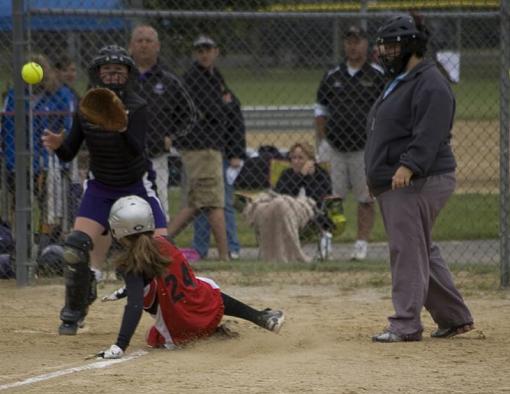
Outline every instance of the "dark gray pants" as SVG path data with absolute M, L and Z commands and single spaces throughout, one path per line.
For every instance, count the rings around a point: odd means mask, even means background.
M 460 294 L 455 287 L 451 274 L 437 246 L 433 244 L 431 238 L 432 228 L 436 218 L 455 188 L 455 173 L 449 173 L 416 180 L 408 187 L 385 192 L 377 197 L 389 242 L 392 283 L 392 298 L 395 314 L 389 317 L 389 330 L 402 336 L 424 331 L 419 317 L 423 306 L 428 310 L 434 320 L 440 328 L 454 327 L 473 322 L 472 317 Z

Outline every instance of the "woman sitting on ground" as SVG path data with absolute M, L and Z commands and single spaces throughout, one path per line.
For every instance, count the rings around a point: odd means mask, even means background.
M 289 262 L 298 261 L 308 262 L 312 259 L 305 254 L 301 247 L 299 233 L 311 220 L 315 220 L 323 199 L 332 193 L 330 177 L 328 173 L 316 163 L 313 147 L 307 143 L 301 142 L 293 145 L 289 150 L 290 168 L 283 171 L 273 192 L 262 193 L 253 199 L 244 209 L 244 214 L 257 233 L 259 245 L 259 255 L 262 260 L 267 261 Z

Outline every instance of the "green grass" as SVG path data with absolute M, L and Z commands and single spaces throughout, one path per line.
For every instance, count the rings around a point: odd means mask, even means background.
M 453 90 L 455 94 L 457 105 L 456 115 L 457 119 L 474 120 L 480 120 L 497 119 L 499 115 L 499 83 L 497 79 L 463 79 L 459 84 L 453 85 Z
M 332 261 L 309 263 L 298 262 L 294 263 L 267 263 L 261 264 L 259 260 L 241 260 L 233 262 L 203 260 L 194 264 L 194 268 L 201 271 L 214 272 L 223 272 L 221 271 L 235 272 L 243 274 L 261 274 L 279 272 L 299 271 L 322 272 L 371 272 L 378 273 L 387 272 L 388 268 L 387 264 L 380 264 L 384 261 L 371 260 L 363 261 L 343 261 L 340 265 L 338 262 Z M 480 264 L 450 264 L 449 267 L 452 272 L 464 272 L 470 275 L 488 275 L 498 273 L 498 269 L 497 265 Z
M 239 97 L 243 106 L 302 105 L 314 105 L 317 88 L 326 68 L 245 68 L 221 68 L 229 85 Z M 465 66 L 462 70 L 460 83 L 453 86 L 457 101 L 457 119 L 497 119 L 499 112 L 499 78 L 492 63 L 479 65 Z M 77 84 L 77 88 L 82 94 L 85 90 L 87 82 L 83 72 Z M 2 69 L 0 72 L 1 80 L 9 82 L 12 78 L 8 70 Z
M 499 237 L 499 195 L 470 194 L 454 194 L 441 213 L 434 228 L 433 236 L 436 241 L 453 240 L 486 239 L 494 239 Z M 350 195 L 344 203 L 344 209 L 347 220 L 347 229 L 341 236 L 335 238 L 333 242 L 348 243 L 353 242 L 356 237 L 356 215 L 357 205 Z M 242 246 L 248 247 L 257 245 L 253 229 L 247 223 L 241 214 L 237 214 L 238 236 Z M 385 241 L 386 237 L 381 216 L 377 211 L 374 229 L 371 237 L 372 241 Z M 182 246 L 190 246 L 192 238 L 192 224 L 177 237 L 178 244 Z M 175 214 L 179 206 L 180 189 L 171 189 L 170 198 L 171 215 Z
M 315 97 L 318 86 L 323 74 L 324 70 L 308 69 L 287 69 L 275 68 L 252 72 L 247 69 L 234 69 L 225 71 L 227 80 L 232 89 L 239 97 L 243 106 L 262 105 L 312 105 L 315 101 Z
M 274 68 L 252 71 L 245 69 L 224 69 L 224 74 L 232 89 L 239 97 L 244 106 L 267 105 L 312 105 L 315 101 L 315 97 L 318 86 L 324 71 L 323 69 L 290 68 Z M 494 119 L 498 117 L 499 111 L 499 81 L 497 77 L 491 78 L 484 76 L 479 69 L 476 75 L 468 70 L 465 76 L 461 76 L 461 81 L 453 86 L 457 102 L 457 119 Z
M 234 284 L 243 286 L 278 285 L 284 287 L 288 285 L 294 286 L 299 285 L 335 285 L 341 290 L 358 290 L 363 287 L 378 288 L 390 287 L 391 283 L 391 277 L 387 263 L 382 261 L 349 262 L 329 262 L 282 264 L 261 263 L 260 261 L 244 261 L 228 262 L 201 261 L 193 264 L 194 270 L 202 275 L 211 276 L 218 279 L 224 284 Z M 479 296 L 484 293 L 491 294 L 504 299 L 508 296 L 508 292 L 500 288 L 499 270 L 497 265 L 475 264 L 453 264 L 449 267 L 453 274 L 457 285 L 462 291 L 465 296 Z

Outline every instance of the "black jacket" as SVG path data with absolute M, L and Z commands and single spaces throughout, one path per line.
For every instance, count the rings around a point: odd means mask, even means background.
M 223 95 L 226 115 L 225 120 L 226 120 L 224 137 L 225 149 L 225 158 L 230 159 L 235 158 L 246 159 L 246 132 L 244 118 L 241 108 L 241 104 L 238 98 L 234 94 L 234 93 L 225 86 L 225 90 Z
M 328 112 L 326 127 L 326 138 L 333 148 L 341 152 L 349 152 L 363 150 L 366 142 L 366 126 L 367 114 L 382 90 L 384 85 L 384 78 L 382 74 L 366 62 L 352 78 L 348 72 L 347 65 L 343 63 L 325 74 L 320 84 L 317 94 L 317 103 L 327 108 Z
M 450 144 L 455 108 L 455 98 L 448 82 L 432 61 L 424 60 L 411 70 L 387 97 L 383 98 L 384 93 L 379 97 L 370 112 L 368 122 L 368 139 L 365 151 L 365 166 L 369 188 L 375 196 L 391 188 L 392 177 L 399 166 L 404 165 L 413 171 L 413 179 L 455 171 L 456 163 Z
M 223 99 L 224 81 L 222 76 L 215 67 L 212 72 L 203 68 L 196 61 L 189 70 L 183 76 L 184 83 L 194 102 L 198 113 L 198 120 L 194 125 L 191 132 L 183 137 L 177 138 L 175 144 L 178 149 L 192 150 L 213 149 L 223 152 L 225 145 L 225 137 L 226 111 Z
M 113 132 L 100 129 L 86 121 L 79 113 L 75 114 L 71 131 L 60 148 L 55 151 L 58 157 L 64 161 L 70 161 L 75 157 L 84 140 L 87 146 L 90 155 L 89 164 L 89 169 L 95 179 L 108 186 L 126 186 L 141 180 L 145 172 L 149 170 L 150 164 L 145 152 L 145 143 L 147 124 L 146 104 L 144 100 L 132 92 L 127 92 L 122 99 L 126 108 L 129 112 L 128 117 L 128 126 L 126 132 Z
M 315 171 L 313 175 L 302 175 L 301 173 L 297 173 L 291 168 L 284 170 L 279 179 L 275 188 L 276 192 L 293 196 L 298 196 L 302 186 L 305 189 L 307 197 L 314 199 L 319 206 L 325 196 L 331 195 L 332 191 L 330 176 L 327 171 L 326 171 L 318 165 L 315 165 Z
M 165 152 L 164 139 L 165 135 L 174 138 L 180 134 L 184 135 L 192 128 L 197 119 L 197 113 L 193 101 L 180 78 L 175 75 L 157 63 L 153 68 L 138 77 L 138 81 L 134 85 L 135 92 L 146 100 L 149 119 L 147 137 L 147 146 L 149 157 L 157 157 Z

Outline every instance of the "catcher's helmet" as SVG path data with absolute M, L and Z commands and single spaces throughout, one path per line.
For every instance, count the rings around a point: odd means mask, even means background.
M 97 71 L 101 65 L 110 64 L 119 64 L 127 66 L 130 71 L 136 68 L 134 61 L 128 53 L 126 49 L 118 45 L 108 45 L 101 48 L 98 53 L 93 59 L 90 66 L 89 65 L 89 70 L 93 71 Z
M 119 86 L 111 84 L 107 85 L 103 84 L 99 77 L 99 69 L 102 65 L 111 64 L 118 64 L 127 66 L 129 73 L 128 81 L 133 79 L 138 73 L 136 65 L 134 61 L 125 48 L 118 45 L 108 45 L 101 48 L 98 53 L 93 59 L 88 69 L 90 81 L 91 81 L 93 85 L 106 87 L 109 88 L 117 93 L 122 90 L 123 86 Z
M 65 262 L 64 257 L 64 247 L 59 244 L 51 244 L 44 248 L 39 256 L 36 261 L 37 262 L 38 274 L 43 275 L 63 275 L 63 271 Z
M 152 209 L 149 203 L 142 198 L 133 195 L 120 198 L 113 205 L 110 212 L 109 221 L 110 228 L 113 235 L 116 239 L 120 239 L 128 235 L 147 232 L 155 230 L 155 223 Z
M 395 76 L 399 74 L 403 71 L 412 55 L 415 54 L 422 58 L 425 53 L 428 39 L 428 32 L 424 25 L 417 26 L 414 18 L 410 15 L 405 14 L 395 16 L 386 21 L 378 30 L 376 40 L 378 47 L 383 46 L 388 43 L 400 43 L 400 53 L 396 56 L 386 53 L 380 49 L 380 60 L 387 73 L 391 76 Z

